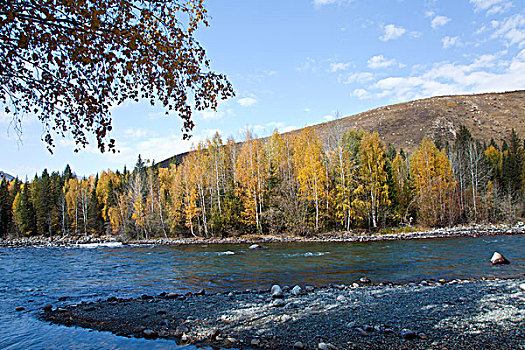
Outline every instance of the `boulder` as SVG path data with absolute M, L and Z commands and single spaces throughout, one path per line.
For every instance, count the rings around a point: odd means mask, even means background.
M 510 262 L 501 254 L 495 251 L 491 259 L 491 261 L 492 265 L 505 264 L 509 264 Z
M 275 299 L 276 298 L 283 298 L 283 292 L 280 286 L 278 285 L 273 285 L 270 292 L 271 293 L 271 297 Z

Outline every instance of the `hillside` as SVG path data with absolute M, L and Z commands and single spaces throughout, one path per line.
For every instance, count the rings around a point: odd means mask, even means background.
M 9 174 L 2 171 L 0 171 L 0 180 L 4 178 L 5 178 L 9 181 L 13 180 L 14 178 L 13 176 Z
M 452 141 L 457 131 L 461 125 L 465 125 L 471 132 L 475 139 L 489 142 L 492 138 L 499 143 L 508 137 L 513 127 L 521 138 L 525 137 L 525 90 L 510 92 L 432 97 L 378 108 L 354 115 L 313 126 L 325 141 L 332 133 L 343 133 L 351 129 L 363 129 L 371 131 L 377 131 L 385 143 L 391 143 L 398 149 L 402 148 L 410 153 L 414 151 L 425 136 L 433 140 Z M 166 167 L 174 157 L 179 163 L 186 153 L 183 153 L 160 162 L 160 166 Z M 298 133 L 300 129 L 291 132 Z

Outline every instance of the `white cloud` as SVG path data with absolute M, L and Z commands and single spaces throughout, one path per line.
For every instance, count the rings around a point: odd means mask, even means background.
M 385 68 L 392 66 L 397 64 L 396 60 L 394 59 L 387 60 L 383 55 L 378 55 L 370 58 L 367 62 L 367 67 L 372 69 Z
M 399 38 L 400 37 L 404 34 L 406 33 L 406 29 L 402 27 L 397 27 L 393 24 L 390 24 L 383 26 L 384 34 L 378 38 L 383 41 L 387 41 Z
M 314 59 L 310 57 L 307 57 L 305 61 L 300 66 L 296 68 L 299 71 L 310 71 L 315 72 L 317 69 L 317 61 Z
M 310 108 L 306 108 L 305 107 L 304 112 L 309 113 L 311 112 L 311 109 Z
M 475 12 L 487 10 L 487 15 L 497 14 L 498 13 L 502 13 L 506 11 L 512 7 L 512 3 L 507 0 L 470 0 L 470 3 L 474 5 Z
M 246 97 L 238 100 L 237 103 L 243 107 L 246 107 L 251 106 L 257 103 L 257 101 L 255 98 L 251 97 Z
M 368 91 L 373 90 L 374 97 L 388 97 L 396 101 L 403 101 L 432 96 L 468 93 L 497 92 L 525 89 L 525 49 L 507 61 L 500 61 L 496 71 L 489 69 L 495 66 L 497 55 L 484 55 L 469 64 L 458 64 L 447 62 L 436 63 L 429 69 L 417 75 L 406 77 L 389 77 L 378 81 L 368 86 Z M 354 91 L 354 96 L 365 95 L 365 91 Z
M 525 16 L 520 14 L 516 14 L 501 21 L 491 21 L 492 26 L 495 30 L 491 38 L 498 38 L 505 41 L 508 46 L 513 46 L 511 45 L 517 44 L 519 48 L 525 47 Z
M 457 46 L 460 42 L 459 37 L 455 37 L 446 36 L 442 38 L 442 44 L 445 49 L 453 46 Z
M 437 29 L 439 27 L 443 26 L 449 22 L 451 21 L 451 19 L 445 16 L 436 16 L 431 22 L 431 26 L 433 29 Z
M 333 5 L 335 4 L 340 5 L 342 4 L 351 2 L 353 0 L 313 0 L 313 2 L 314 6 L 318 7 L 326 5 Z
M 339 62 L 334 62 L 336 63 L 331 63 L 330 66 L 329 71 L 332 72 L 336 72 L 340 70 L 344 71 L 345 70 L 352 64 L 348 62 L 347 63 Z
M 323 115 L 323 120 L 326 121 L 331 121 L 335 119 L 336 118 L 332 115 L 325 115 L 324 117 Z
M 216 111 L 208 109 L 209 110 L 198 111 L 196 112 L 196 116 L 201 118 L 205 120 L 216 120 L 221 119 L 225 116 L 225 112 L 223 111 Z
M 369 97 L 370 97 L 370 95 L 367 90 L 363 89 L 354 89 L 351 95 L 356 97 L 360 99 L 365 99 Z
M 353 73 L 341 80 L 343 84 L 351 84 L 355 82 L 362 83 L 373 80 L 374 76 L 372 73 L 366 72 L 359 72 L 357 73 Z

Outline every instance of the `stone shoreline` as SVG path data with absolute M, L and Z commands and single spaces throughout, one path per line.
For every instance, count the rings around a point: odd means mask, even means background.
M 17 247 L 36 246 L 40 247 L 81 246 L 85 244 L 101 244 L 116 243 L 140 245 L 176 245 L 199 244 L 241 244 L 303 242 L 362 242 L 392 240 L 425 239 L 432 238 L 489 236 L 507 234 L 525 234 L 525 224 L 520 222 L 514 225 L 503 224 L 497 225 L 475 225 L 441 228 L 424 231 L 419 231 L 403 233 L 379 234 L 356 232 L 337 232 L 318 234 L 306 237 L 298 236 L 257 236 L 222 238 L 158 238 L 146 240 L 120 240 L 115 237 L 100 237 L 90 236 L 77 238 L 68 236 L 51 238 L 45 237 L 37 237 L 6 239 L 0 239 L 0 247 Z
M 144 295 L 135 299 L 121 299 L 116 297 L 74 305 L 57 307 L 47 306 L 41 314 L 42 319 L 54 323 L 111 332 L 125 337 L 160 338 L 171 339 L 178 344 L 193 344 L 198 346 L 215 348 L 314 349 L 525 349 L 525 276 L 517 279 L 430 281 L 400 285 L 390 284 L 370 285 L 366 279 L 349 285 L 287 287 L 262 290 L 230 291 L 209 294 L 204 291 L 184 294 L 165 293 L 155 296 Z

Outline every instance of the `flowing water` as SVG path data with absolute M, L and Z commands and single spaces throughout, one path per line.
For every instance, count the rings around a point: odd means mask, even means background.
M 116 336 L 109 333 L 48 324 L 37 317 L 45 304 L 62 305 L 116 296 L 122 297 L 137 296 L 145 293 L 153 295 L 165 291 L 193 291 L 203 288 L 209 291 L 240 290 L 250 288 L 268 288 L 275 283 L 283 285 L 325 285 L 329 283 L 351 283 L 366 275 L 374 282 L 388 281 L 401 282 L 418 281 L 424 279 L 438 279 L 523 276 L 525 272 L 525 235 L 505 236 L 452 238 L 360 243 L 291 243 L 267 244 L 263 250 L 249 250 L 247 245 L 130 246 L 100 245 L 66 248 L 53 247 L 49 248 L 0 248 L 0 349 L 169 349 L 178 348 L 173 341 L 134 339 Z M 491 266 L 489 259 L 494 251 L 502 252 L 511 262 L 509 266 Z M 65 302 L 57 302 L 59 297 L 68 297 Z M 19 306 L 25 307 L 25 311 L 14 311 Z

